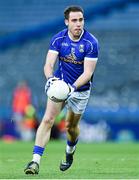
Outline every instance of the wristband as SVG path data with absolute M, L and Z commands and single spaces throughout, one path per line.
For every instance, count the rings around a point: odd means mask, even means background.
M 71 86 L 74 88 L 74 91 L 78 90 L 76 89 L 78 88 L 74 85 Z

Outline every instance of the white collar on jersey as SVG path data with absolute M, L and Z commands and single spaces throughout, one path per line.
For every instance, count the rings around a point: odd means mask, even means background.
M 75 40 L 74 41 L 70 35 L 69 31 L 68 30 L 68 35 L 71 40 L 75 42 L 78 42 L 81 38 L 84 32 L 84 28 L 83 30 L 79 38 L 80 39 Z

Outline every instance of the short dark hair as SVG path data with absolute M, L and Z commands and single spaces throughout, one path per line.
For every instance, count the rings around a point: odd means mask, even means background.
M 67 7 L 64 11 L 64 17 L 65 19 L 69 19 L 69 16 L 70 12 L 82 12 L 82 15 L 84 13 L 83 9 L 79 6 L 71 6 Z

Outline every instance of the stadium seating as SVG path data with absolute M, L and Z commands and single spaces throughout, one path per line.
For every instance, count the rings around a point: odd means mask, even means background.
M 138 68 L 139 64 L 137 51 L 139 46 L 138 38 L 139 34 L 139 4 L 133 4 L 131 3 L 123 9 L 113 11 L 105 16 L 101 16 L 92 20 L 87 21 L 86 26 L 99 40 L 100 46 L 100 55 L 99 60 L 94 78 L 94 83 L 95 89 L 91 92 L 94 94 L 91 98 L 89 105 L 101 108 L 111 108 L 116 111 L 122 106 L 125 107 L 130 107 L 130 111 L 136 111 L 139 105 L 139 97 L 137 97 L 139 76 Z M 0 89 L 1 93 L 0 100 L 0 106 L 5 106 L 9 107 L 11 103 L 13 91 L 18 81 L 27 80 L 32 90 L 34 103 L 39 107 L 45 105 L 46 98 L 44 91 L 45 78 L 43 74 L 43 66 L 45 61 L 45 57 L 48 47 L 48 43 L 51 36 L 38 39 L 34 39 L 14 47 L 7 49 L 4 51 L 0 51 Z M 104 0 L 80 0 L 74 1 L 66 0 L 68 1 L 61 0 L 60 3 L 56 0 L 48 1 L 43 0 L 43 1 L 32 0 L 28 2 L 15 0 L 15 1 L 6 0 L 8 1 L 1 0 L 0 3 L 0 32 L 1 36 L 6 33 L 26 29 L 29 27 L 35 27 L 53 20 L 53 21 L 59 17 L 63 17 L 63 8 L 72 3 L 81 5 L 87 10 L 91 5 L 94 6 L 99 3 L 104 3 Z
M 60 3 L 56 0 L 41 0 L 43 1 L 32 0 L 28 2 L 15 0 L 14 1 L 6 0 L 8 1 L 1 0 L 0 3 L 0 27 L 1 31 L 5 32 L 6 31 L 12 31 L 19 30 L 32 26 L 40 25 L 50 21 L 53 20 L 57 19 L 57 17 L 63 16 L 63 9 L 67 6 L 73 4 L 80 5 L 85 8 L 87 8 L 91 5 L 92 6 L 96 4 L 98 0 L 87 0 L 87 3 L 86 0 L 61 0 Z M 99 0 L 99 2 L 105 1 L 107 0 Z

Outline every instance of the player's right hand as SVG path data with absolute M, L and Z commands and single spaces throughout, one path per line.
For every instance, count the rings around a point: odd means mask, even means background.
M 45 85 L 45 92 L 47 92 L 47 91 L 50 86 L 54 81 L 58 80 L 60 79 L 54 76 L 53 77 L 49 77 Z

